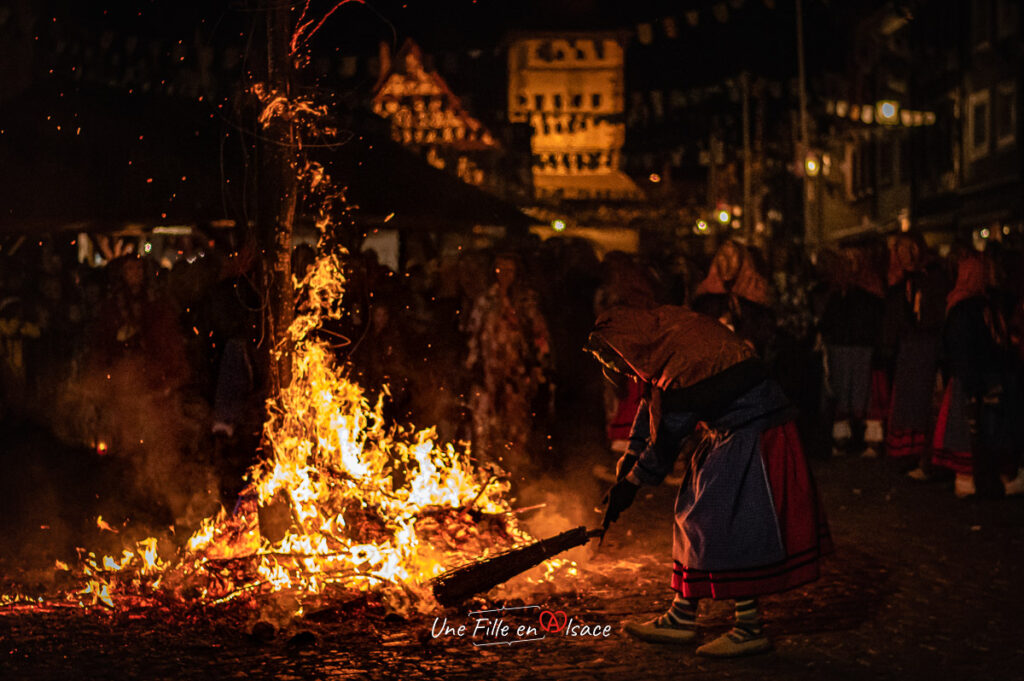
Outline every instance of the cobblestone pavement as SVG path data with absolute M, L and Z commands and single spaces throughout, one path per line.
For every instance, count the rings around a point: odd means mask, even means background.
M 762 600 L 766 627 L 776 643 L 774 652 L 741 660 L 721 661 L 698 658 L 691 647 L 658 646 L 633 641 L 620 630 L 623 619 L 652 616 L 667 607 L 672 593 L 667 589 L 671 502 L 675 491 L 666 485 L 643 495 L 610 533 L 599 555 L 581 563 L 581 576 L 511 603 L 565 612 L 576 624 L 611 625 L 610 635 L 596 638 L 549 635 L 543 640 L 509 646 L 474 646 L 470 634 L 432 637 L 433 616 L 407 621 L 356 614 L 296 624 L 272 637 L 256 637 L 231 620 L 202 616 L 180 621 L 142 614 L 114 617 L 77 612 L 0 613 L 0 679 L 472 679 L 923 679 L 1024 679 L 1024 647 L 1021 626 L 1024 498 L 985 502 L 955 500 L 950 485 L 916 483 L 900 475 L 896 463 L 885 460 L 835 459 L 813 463 L 837 547 L 817 584 Z M 702 603 L 708 637 L 728 629 L 731 603 Z M 467 607 L 438 614 L 453 625 L 472 623 Z

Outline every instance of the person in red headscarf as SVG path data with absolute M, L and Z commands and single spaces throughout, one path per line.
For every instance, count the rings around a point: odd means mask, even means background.
M 654 620 L 626 622 L 625 631 L 647 642 L 689 644 L 698 640 L 697 606 L 700 598 L 734 600 L 737 615 L 732 630 L 697 647 L 696 654 L 714 657 L 734 657 L 764 652 L 772 647 L 762 627 L 756 598 L 794 588 L 818 579 L 820 558 L 833 549 L 828 527 L 796 428 L 790 402 L 748 343 L 711 318 L 681 306 L 662 306 L 649 309 L 614 307 L 600 316 L 585 346 L 606 368 L 636 377 L 644 387 L 645 401 L 632 428 L 629 447 L 617 466 L 618 481 L 607 493 L 606 529 L 633 503 L 641 487 L 661 485 L 681 455 L 687 464 L 674 507 L 672 588 L 677 592 L 669 611 Z
M 1007 444 L 1004 435 L 1014 419 L 1020 419 L 1020 414 L 1008 414 L 1008 408 L 1015 403 L 1005 331 L 1005 321 L 989 300 L 987 290 L 995 282 L 991 263 L 983 254 L 972 252 L 959 257 L 956 284 L 947 297 L 947 315 L 943 333 L 943 347 L 946 372 L 949 378 L 938 417 L 933 442 L 933 464 L 953 470 L 956 474 L 955 493 L 959 496 L 999 497 L 1005 492 L 998 474 L 999 451 Z
M 920 235 L 907 233 L 897 236 L 891 245 L 886 300 L 885 345 L 895 356 L 892 393 L 887 418 L 886 449 L 888 456 L 920 463 L 909 474 L 913 479 L 926 480 L 934 475 L 928 436 L 933 427 L 932 403 L 941 342 L 941 335 L 945 314 L 945 301 L 949 288 L 943 268 L 937 263 L 929 261 L 926 245 Z
M 859 454 L 870 453 L 865 440 L 872 393 L 872 363 L 876 348 L 879 343 L 884 312 L 884 288 L 880 272 L 876 271 L 868 251 L 863 248 L 845 248 L 836 263 L 832 288 L 821 317 L 820 328 L 827 352 L 828 383 L 835 405 L 832 437 L 835 454 L 855 453 Z M 878 433 L 872 433 L 872 440 L 881 440 Z
M 692 309 L 718 319 L 752 345 L 763 356 L 772 339 L 775 326 L 772 287 L 752 251 L 735 240 L 730 240 L 722 244 L 715 256 L 707 276 L 698 286 L 695 292 Z

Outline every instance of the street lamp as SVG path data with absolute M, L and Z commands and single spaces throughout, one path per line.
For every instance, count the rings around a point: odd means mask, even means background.
M 805 159 L 805 169 L 807 177 L 816 177 L 820 171 L 820 163 L 816 155 L 810 152 Z
M 879 123 L 886 124 L 894 124 L 898 121 L 899 106 L 897 102 L 893 100 L 880 100 L 876 105 L 877 119 Z

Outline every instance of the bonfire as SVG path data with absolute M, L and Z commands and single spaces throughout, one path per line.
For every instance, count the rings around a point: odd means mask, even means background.
M 289 602 L 290 615 L 302 615 L 308 608 L 369 594 L 393 613 L 426 612 L 437 606 L 429 585 L 452 568 L 530 544 L 534 539 L 520 526 L 510 505 L 508 476 L 495 465 L 479 466 L 472 463 L 468 446 L 438 443 L 435 431 L 387 423 L 383 415 L 386 385 L 373 403 L 351 377 L 351 368 L 338 361 L 323 330 L 324 322 L 341 319 L 345 280 L 343 264 L 344 250 L 321 239 L 321 256 L 295 286 L 296 315 L 287 332 L 292 380 L 268 401 L 263 434 L 263 457 L 246 472 L 246 487 L 232 510 L 205 519 L 173 557 L 162 558 L 154 536 L 128 546 L 117 556 L 99 556 L 81 549 L 77 567 L 58 561 L 56 568 L 71 573 L 76 587 L 49 600 L 0 595 L 0 604 L 56 602 L 115 609 L 174 605 L 207 607 L 230 603 Z M 336 128 L 324 123 L 327 107 L 256 84 L 251 91 L 263 106 L 259 121 L 264 129 L 284 120 L 325 138 L 336 135 Z M 323 235 L 329 234 L 332 212 L 345 200 L 321 165 L 306 158 L 297 166 L 308 197 L 319 200 L 317 225 Z M 547 561 L 548 573 L 565 561 Z
M 58 561 L 57 568 L 73 572 L 79 585 L 57 597 L 65 602 L 115 609 L 173 604 L 215 606 L 234 601 L 258 605 L 262 598 L 285 595 L 294 601 L 293 615 L 301 615 L 306 608 L 370 594 L 392 612 L 428 611 L 436 607 L 428 585 L 447 570 L 534 541 L 522 527 L 508 501 L 509 483 L 501 469 L 473 465 L 467 446 L 439 445 L 434 431 L 387 424 L 382 414 L 386 389 L 372 405 L 361 387 L 349 378 L 349 368 L 338 362 L 328 342 L 318 336 L 324 320 L 340 317 L 344 278 L 340 251 L 322 256 L 297 286 L 302 301 L 288 335 L 293 343 L 291 383 L 269 402 L 263 438 L 269 454 L 246 472 L 246 487 L 233 509 L 206 519 L 172 559 L 160 559 L 155 536 L 125 548 L 120 556 L 101 556 L 81 551 L 80 565 L 74 568 Z

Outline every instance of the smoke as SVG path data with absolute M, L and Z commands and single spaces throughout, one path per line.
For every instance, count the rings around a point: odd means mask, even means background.
M 523 485 L 519 491 L 518 506 L 527 507 L 543 504 L 543 507 L 527 515 L 524 523 L 534 535 L 542 538 L 584 525 L 591 529 L 598 526 L 602 516 L 597 510 L 604 490 L 590 474 L 553 477 L 546 475 Z
M 587 473 L 574 476 L 562 474 L 558 477 L 544 475 L 521 486 L 514 506 L 521 508 L 542 507 L 524 513 L 522 524 L 536 539 L 544 539 L 581 526 L 593 529 L 599 527 L 603 514 L 601 499 L 605 490 L 602 484 Z M 506 598 L 516 598 L 532 603 L 551 593 L 564 591 L 568 585 L 558 574 L 548 575 L 548 567 L 541 565 L 527 571 L 498 588 L 497 593 Z M 587 544 L 558 555 L 558 559 L 575 563 L 577 567 L 584 567 L 593 560 L 595 539 Z
M 109 493 L 120 501 L 123 513 L 161 523 L 171 522 L 180 527 L 192 527 L 216 509 L 218 501 L 218 481 L 207 438 L 203 437 L 209 407 L 199 400 L 188 400 L 182 390 L 167 388 L 152 381 L 152 361 L 143 356 L 127 356 L 106 367 L 94 365 L 81 370 L 66 380 L 44 420 L 54 433 L 67 444 L 89 448 L 113 462 Z

